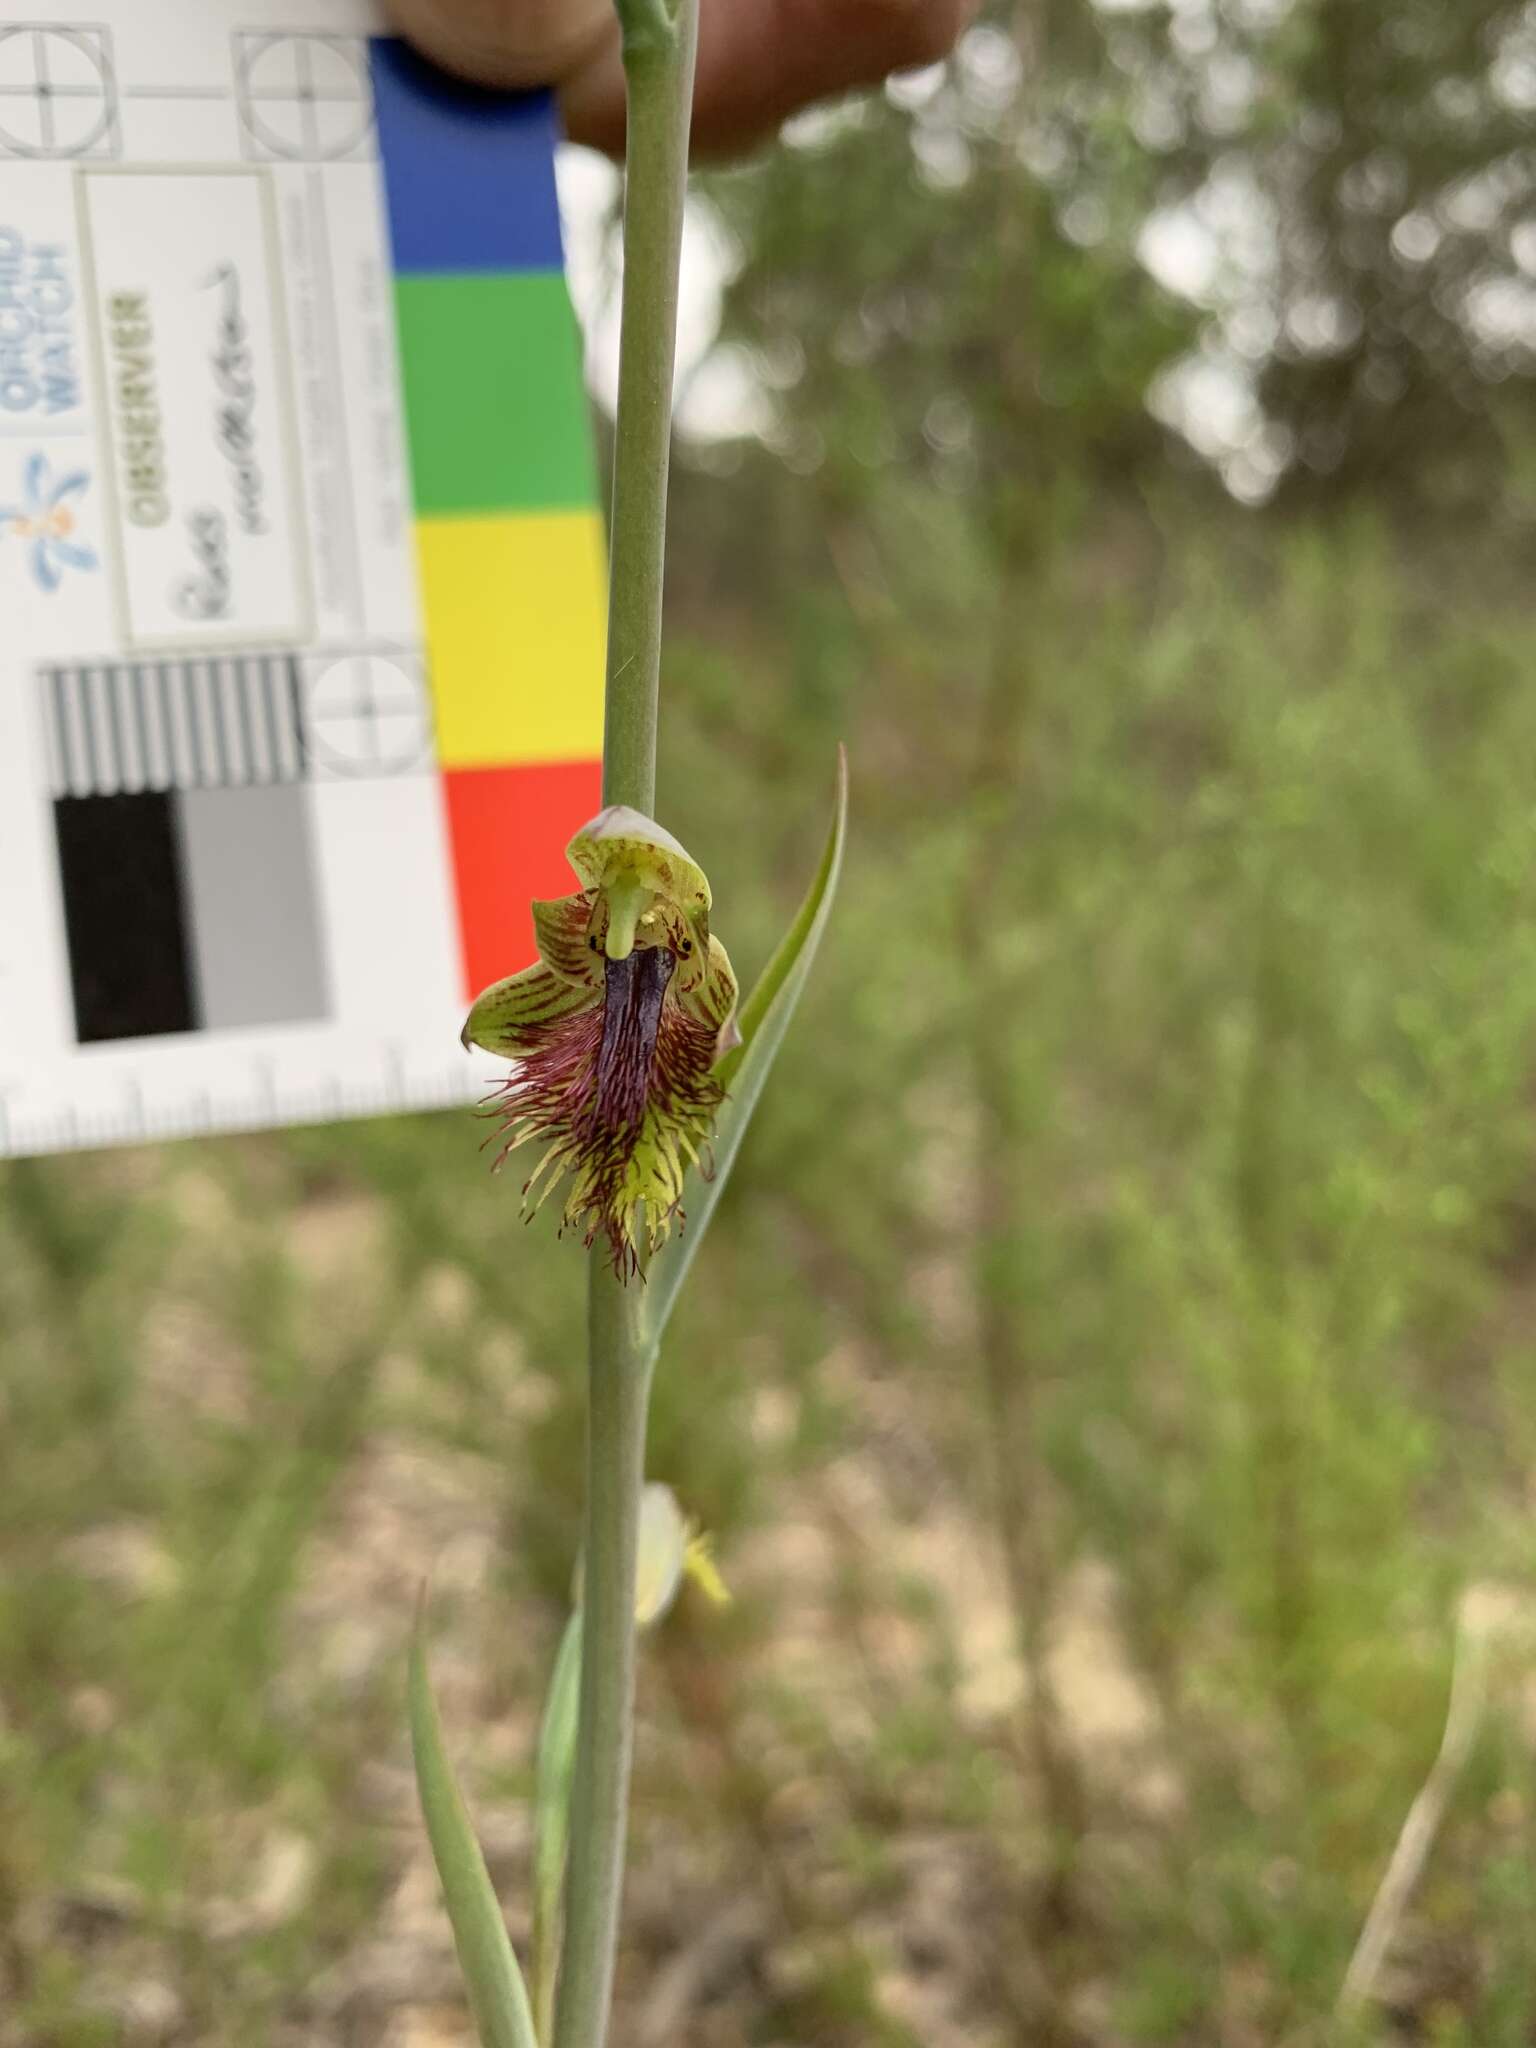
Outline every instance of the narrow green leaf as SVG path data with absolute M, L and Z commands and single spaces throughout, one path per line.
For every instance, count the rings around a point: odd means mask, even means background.
M 570 1804 L 575 1762 L 581 1663 L 581 1616 L 579 1608 L 570 1618 L 560 1645 L 547 1694 L 540 1730 L 536 1766 L 532 1981 L 534 2009 L 540 2040 L 551 2041 L 561 1934 L 563 1889 L 568 1852 Z
M 417 1622 L 410 1655 L 409 1712 L 418 1791 L 482 2048 L 539 2048 L 528 1997 L 485 1862 L 443 1746 L 442 1731 L 426 1667 L 421 1620 Z
M 687 1198 L 687 1231 L 660 1254 L 649 1269 L 644 1307 L 649 1340 L 659 1340 L 719 1200 L 770 1069 L 806 983 L 830 915 L 843 855 L 846 832 L 848 782 L 846 752 L 839 746 L 834 813 L 822 860 L 798 913 L 738 1015 L 743 1042 L 723 1058 L 717 1071 L 730 1091 L 717 1119 L 712 1180 L 695 1179 Z

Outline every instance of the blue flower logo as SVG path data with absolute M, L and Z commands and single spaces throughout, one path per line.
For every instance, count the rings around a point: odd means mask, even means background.
M 86 489 L 90 478 L 84 470 L 55 476 L 46 456 L 38 451 L 27 460 L 21 480 L 26 501 L 20 506 L 0 505 L 0 535 L 10 534 L 30 544 L 30 570 L 39 588 L 50 592 L 58 589 L 63 569 L 93 570 L 99 565 L 95 552 L 71 538 L 77 522 L 73 501 Z

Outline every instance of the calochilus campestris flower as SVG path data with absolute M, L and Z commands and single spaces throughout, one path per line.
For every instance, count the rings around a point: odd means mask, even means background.
M 530 1216 L 561 1181 L 569 1181 L 562 1227 L 580 1231 L 587 1247 L 603 1232 L 619 1274 L 631 1277 L 679 1219 L 686 1167 L 708 1171 L 707 1149 L 723 1090 L 713 1072 L 718 1057 L 734 1043 L 737 984 L 727 954 L 708 926 L 712 898 L 705 874 L 669 833 L 634 809 L 611 805 L 576 834 L 566 855 L 583 887 L 571 896 L 532 904 L 539 962 L 483 991 L 470 1010 L 462 1041 L 519 1062 L 489 1101 L 504 1138 L 495 1165 L 526 1144 L 544 1148 L 522 1193 Z

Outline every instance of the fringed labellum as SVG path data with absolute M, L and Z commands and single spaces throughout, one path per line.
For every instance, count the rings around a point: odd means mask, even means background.
M 670 834 L 635 810 L 616 805 L 605 810 L 572 839 L 566 855 L 583 887 L 574 895 L 532 905 L 540 962 L 482 992 L 470 1011 L 462 1041 L 519 1062 L 489 1101 L 503 1138 L 496 1165 L 527 1144 L 543 1148 L 524 1189 L 525 1210 L 532 1215 L 558 1184 L 567 1183 L 562 1227 L 579 1231 L 587 1247 L 604 1234 L 617 1272 L 630 1278 L 682 1220 L 683 1175 L 691 1164 L 707 1175 L 709 1142 L 723 1091 L 712 1070 L 734 1042 L 737 984 L 725 949 L 709 930 L 711 896 L 705 875 Z

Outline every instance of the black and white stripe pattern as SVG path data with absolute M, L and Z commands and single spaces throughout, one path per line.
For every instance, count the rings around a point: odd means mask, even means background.
M 298 660 L 289 654 L 248 654 L 59 665 L 41 669 L 40 678 L 52 793 L 56 797 L 297 782 L 308 773 Z

